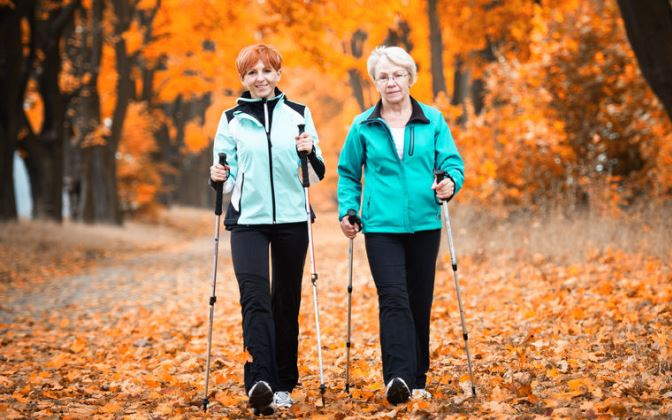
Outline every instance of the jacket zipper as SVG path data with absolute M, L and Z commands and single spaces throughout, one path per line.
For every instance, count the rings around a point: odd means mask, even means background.
M 268 113 L 268 108 L 266 100 L 263 100 L 264 106 L 264 119 L 265 117 L 264 125 L 267 138 L 268 151 L 269 161 L 269 169 L 271 190 L 272 206 L 272 221 L 274 225 L 276 222 L 276 205 L 274 187 L 273 171 L 272 160 L 272 145 L 270 131 Z
M 242 176 L 242 178 L 240 191 L 239 208 L 239 214 L 242 214 L 242 202 L 244 187 L 244 182 L 245 174 L 243 171 Z
M 410 139 L 409 156 L 413 156 L 414 152 L 414 127 L 412 124 L 410 127 Z
M 413 152 L 414 146 L 414 137 L 412 127 L 411 128 L 411 143 L 409 147 L 409 156 L 411 156 Z M 387 131 L 389 137 L 394 145 L 394 139 L 391 130 L 387 124 L 383 122 L 383 124 Z M 408 218 L 408 212 L 406 211 L 404 215 L 404 224 L 407 230 L 411 230 L 409 228 L 410 224 Z M 408 197 L 407 185 L 404 181 L 402 186 L 404 190 L 404 197 Z M 405 167 L 402 165 L 400 169 L 403 173 Z M 369 203 L 367 203 L 367 214 L 370 202 L 370 196 L 369 198 Z M 398 156 L 395 149 L 394 156 Z M 405 180 L 405 173 L 403 177 Z M 398 160 L 401 162 L 401 159 Z M 405 205 L 408 207 L 408 204 Z
M 399 157 L 396 151 L 396 146 L 394 140 L 394 138 L 392 134 L 391 129 L 387 124 L 381 117 L 379 120 L 381 125 L 382 125 L 384 130 L 387 132 L 389 140 L 391 142 L 394 154 L 399 160 L 401 163 L 402 158 Z

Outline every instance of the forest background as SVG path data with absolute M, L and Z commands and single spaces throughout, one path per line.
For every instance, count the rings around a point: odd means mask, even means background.
M 408 49 L 419 65 L 419 78 L 411 93 L 419 100 L 436 105 L 444 112 L 467 164 L 467 185 L 457 200 L 504 216 L 517 209 L 577 208 L 617 212 L 634 205 L 658 204 L 669 198 L 672 186 L 670 4 L 663 0 L 643 3 L 606 1 L 482 1 L 298 2 L 277 0 L 232 2 L 161 0 L 1 1 L 3 38 L 2 159 L 1 219 L 17 217 L 12 175 L 15 150 L 24 160 L 29 176 L 34 218 L 62 221 L 64 196 L 71 220 L 120 224 L 127 215 L 150 212 L 174 204 L 207 206 L 210 199 L 206 185 L 212 141 L 221 112 L 233 105 L 242 87 L 234 67 L 235 56 L 244 45 L 264 41 L 277 46 L 284 55 L 284 74 L 280 87 L 293 99 L 310 105 L 314 112 L 328 169 L 326 182 L 316 189 L 314 203 L 321 208 L 333 208 L 338 154 L 352 117 L 377 102 L 377 94 L 366 72 L 366 57 L 377 44 L 398 45 Z
M 0 0 L 0 362 L 0 412 L 6 418 L 107 416 L 193 417 L 198 414 L 205 346 L 205 296 L 209 277 L 212 192 L 206 184 L 212 141 L 222 111 L 233 106 L 242 87 L 233 62 L 242 46 L 264 41 L 278 47 L 284 59 L 281 88 L 289 98 L 311 106 L 327 167 L 326 180 L 310 190 L 319 219 L 315 227 L 320 277 L 328 387 L 328 406 L 319 407 L 310 291 L 305 286 L 301 320 L 301 388 L 293 394 L 298 404 L 284 417 L 404 417 L 518 415 L 665 417 L 672 414 L 672 309 L 672 221 L 672 2 L 668 0 L 477 0 L 299 1 L 277 0 Z M 356 241 L 353 370 L 353 399 L 340 393 L 347 243 L 335 222 L 336 167 L 339 151 L 353 117 L 378 100 L 364 63 L 372 49 L 381 44 L 403 46 L 417 61 L 419 77 L 410 94 L 444 112 L 466 166 L 465 186 L 451 205 L 467 318 L 472 334 L 478 398 L 470 399 L 449 258 L 441 251 L 432 321 L 432 367 L 428 387 L 436 399 L 394 408 L 386 405 L 380 385 L 375 294 L 360 240 Z M 242 390 L 240 318 L 226 238 L 220 251 L 223 295 L 218 302 L 211 413 L 234 418 L 249 414 Z M 17 220 L 14 161 L 18 157 L 27 170 L 32 205 L 30 221 Z

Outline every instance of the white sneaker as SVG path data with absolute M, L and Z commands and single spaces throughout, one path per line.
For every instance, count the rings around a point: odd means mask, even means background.
M 415 399 L 431 400 L 432 398 L 432 394 L 425 389 L 423 388 L 421 389 L 413 389 L 412 392 L 412 398 Z
M 289 392 L 283 391 L 279 391 L 274 393 L 273 400 L 274 404 L 279 408 L 289 408 L 293 405 L 293 401 Z
M 407 402 L 410 397 L 411 392 L 409 388 L 405 382 L 402 378 L 396 377 L 389 381 L 386 387 L 386 397 L 389 402 L 394 405 Z

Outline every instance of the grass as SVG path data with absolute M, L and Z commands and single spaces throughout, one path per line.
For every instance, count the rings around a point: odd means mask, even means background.
M 601 215 L 594 211 L 577 211 L 571 214 L 565 214 L 559 211 L 551 211 L 544 214 L 520 214 L 504 219 L 498 218 L 468 206 L 457 206 L 450 210 L 454 212 L 452 221 L 457 253 L 463 253 L 476 255 L 501 254 L 507 255 L 530 254 L 539 254 L 549 258 L 564 260 L 582 261 L 592 254 L 609 249 L 618 249 L 629 252 L 644 253 L 668 261 L 672 255 L 672 209 L 668 207 L 651 208 L 614 217 L 606 215 Z

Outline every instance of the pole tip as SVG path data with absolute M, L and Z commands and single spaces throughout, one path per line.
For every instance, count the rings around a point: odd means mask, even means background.
M 207 397 L 203 399 L 202 407 L 204 412 L 206 412 L 209 403 L 209 399 Z

